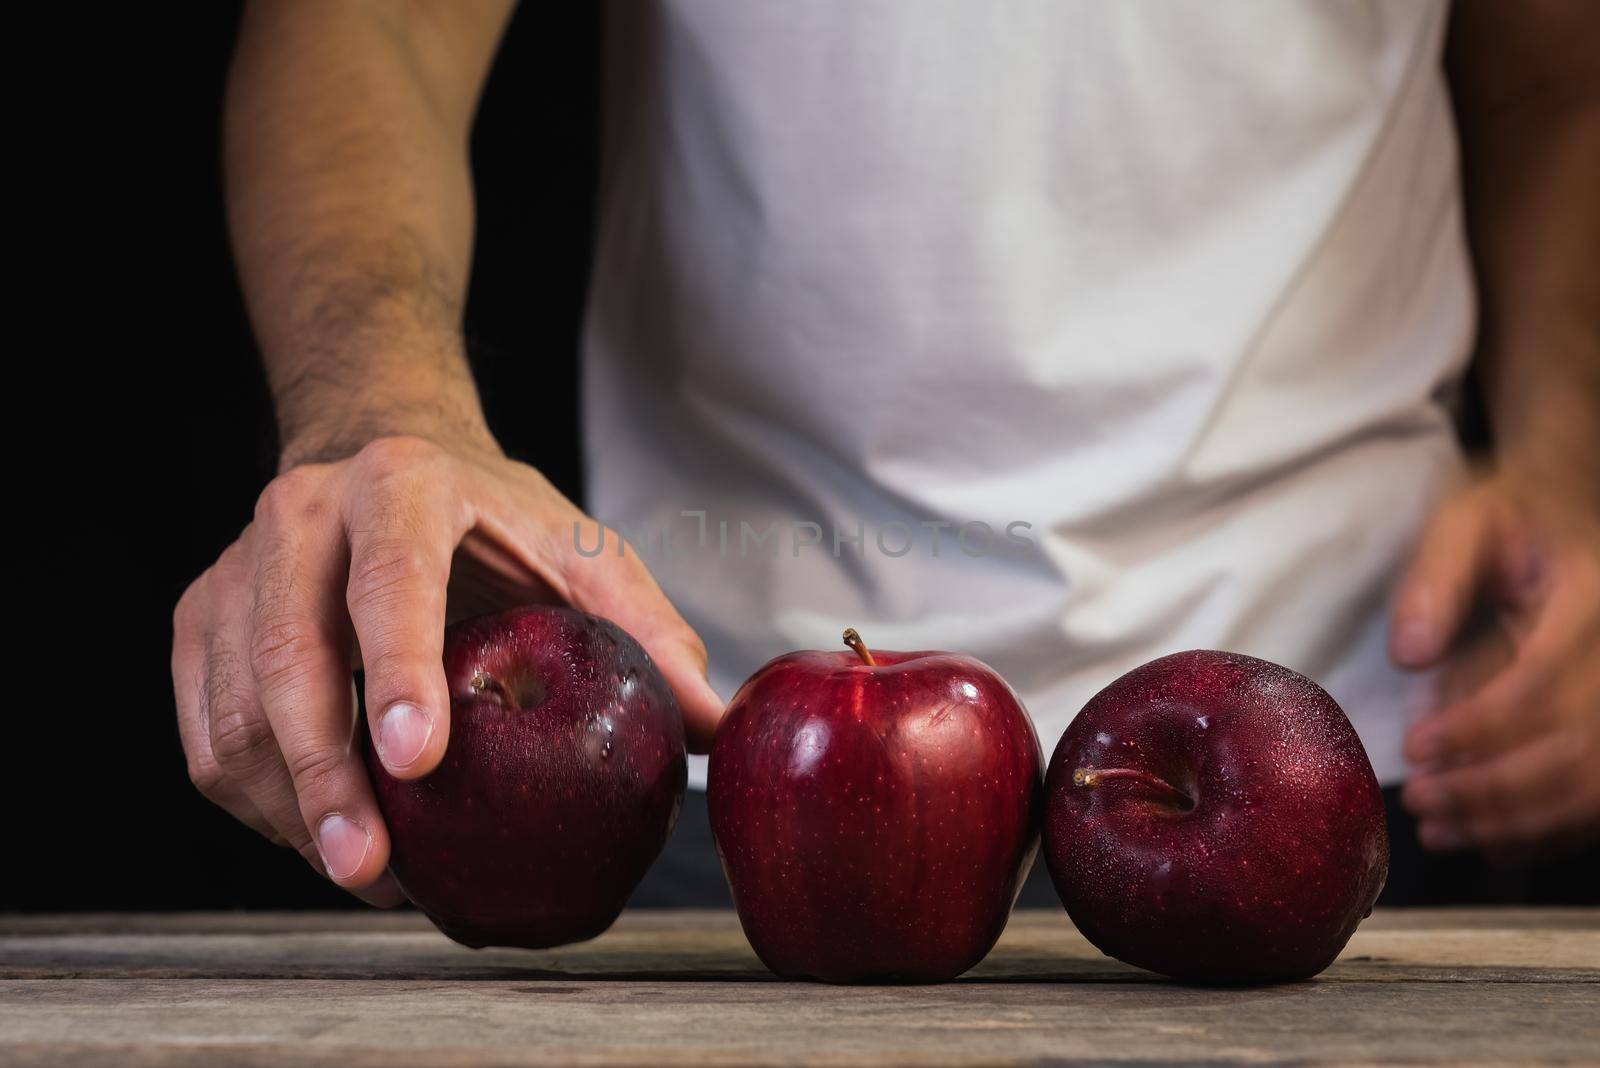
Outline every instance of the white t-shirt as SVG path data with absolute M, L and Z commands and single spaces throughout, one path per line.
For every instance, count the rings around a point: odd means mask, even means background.
M 1431 504 L 1461 463 L 1447 404 L 1474 332 L 1473 292 L 1461 225 L 1453 123 L 1439 60 L 1447 7 L 1436 0 L 1110 3 L 943 0 L 658 0 L 610 8 L 606 155 L 585 348 L 584 407 L 591 512 L 629 531 L 663 588 L 711 650 L 712 684 L 726 697 L 767 658 L 795 648 L 834 647 L 847 624 L 879 648 L 958 650 L 989 662 L 1022 694 L 1048 753 L 1074 713 L 1103 685 L 1144 660 L 1189 647 L 1227 648 L 1275 660 L 1320 680 L 1353 718 L 1384 781 L 1400 777 L 1399 737 L 1426 694 L 1385 658 L 1387 597 Z

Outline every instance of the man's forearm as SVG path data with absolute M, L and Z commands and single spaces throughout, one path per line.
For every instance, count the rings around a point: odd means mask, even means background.
M 1469 226 L 1481 293 L 1482 319 L 1479 352 L 1499 456 L 1533 473 L 1573 486 L 1600 487 L 1600 197 L 1600 69 L 1594 65 L 1600 21 L 1590 4 L 1558 2 L 1525 6 L 1466 0 L 1457 7 L 1451 42 L 1451 73 L 1462 143 Z
M 476 98 L 507 12 L 508 2 L 366 4 L 281 1 L 248 9 L 230 79 L 226 121 L 226 161 L 230 225 L 242 280 L 275 402 L 286 465 L 349 454 L 376 436 L 407 433 L 492 447 L 461 345 L 460 314 L 469 268 L 473 218 L 466 142 Z

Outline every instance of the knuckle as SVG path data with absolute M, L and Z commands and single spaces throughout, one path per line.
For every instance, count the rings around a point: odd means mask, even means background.
M 381 482 L 407 475 L 434 458 L 438 448 L 423 438 L 403 435 L 377 438 L 365 445 L 355 456 L 355 462 L 367 478 Z
M 302 673 L 318 647 L 318 636 L 299 619 L 269 620 L 255 627 L 250 654 L 251 667 L 258 684 L 265 686 L 278 686 Z
M 210 800 L 216 800 L 227 777 L 223 769 L 213 761 L 192 753 L 187 755 L 186 767 L 189 780 L 200 794 Z
M 211 741 L 213 754 L 221 767 L 237 774 L 247 774 L 262 766 L 272 755 L 274 739 L 270 726 L 255 709 L 242 705 L 234 705 L 213 715 L 211 722 Z
M 255 512 L 256 521 L 265 524 L 292 521 L 314 508 L 320 477 L 315 471 L 302 467 L 291 469 L 273 479 L 258 497 Z
M 269 483 L 256 500 L 256 523 L 266 526 L 302 523 L 323 510 L 323 486 L 326 480 L 320 467 L 291 467 Z
M 1444 777 L 1437 782 L 1428 798 L 1428 810 L 1433 813 L 1460 817 L 1463 811 L 1461 784 L 1452 777 Z
M 349 592 L 352 603 L 363 604 L 381 600 L 398 592 L 413 590 L 425 584 L 432 574 L 432 563 L 420 544 L 413 541 L 393 539 L 366 546 L 352 566 L 349 581 Z
M 684 629 L 683 644 L 703 672 L 709 664 L 708 652 L 704 643 L 697 633 L 685 624 Z
M 1458 756 L 1473 754 L 1489 741 L 1493 733 L 1492 708 L 1485 706 L 1476 706 L 1462 710 L 1442 725 L 1440 739 L 1446 751 Z
M 343 749 L 327 746 L 311 746 L 296 749 L 286 754 L 286 765 L 298 793 L 322 792 L 331 785 L 345 761 L 345 753 Z
M 1448 723 L 1441 726 L 1436 737 L 1435 744 L 1438 751 L 1445 759 L 1452 759 L 1459 757 L 1466 748 L 1467 736 L 1467 728 L 1455 723 Z

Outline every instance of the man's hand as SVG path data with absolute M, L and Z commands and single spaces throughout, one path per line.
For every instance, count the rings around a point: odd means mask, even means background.
M 292 467 L 269 485 L 259 500 L 254 520 L 211 569 L 190 586 L 177 607 L 172 665 L 180 731 L 191 778 L 202 793 L 259 833 L 294 848 L 334 881 L 376 904 L 398 903 L 398 890 L 386 875 L 389 841 L 352 736 L 355 706 L 352 666 L 363 664 L 369 725 L 386 769 L 403 780 L 424 776 L 439 763 L 449 735 L 449 695 L 441 661 L 446 620 L 531 601 L 559 601 L 613 620 L 639 640 L 660 668 L 679 700 L 691 745 L 705 748 L 723 708 L 705 680 L 706 652 L 631 550 L 618 556 L 612 534 L 603 553 L 587 558 L 575 551 L 574 523 L 592 523 L 535 471 L 476 443 L 451 450 L 415 437 L 376 439 L 348 460 Z M 586 526 L 582 544 L 592 547 L 595 528 Z
M 246 5 L 229 82 L 225 162 L 231 237 L 276 410 L 285 472 L 262 494 L 253 523 L 181 600 L 176 613 L 173 669 L 180 727 L 192 779 L 204 793 L 257 831 L 294 847 L 334 881 L 377 903 L 397 901 L 397 888 L 383 880 L 390 845 L 363 768 L 350 744 L 355 708 L 351 668 L 363 664 L 371 730 L 383 763 L 396 776 L 413 780 L 433 770 L 446 748 L 450 724 L 441 646 L 446 620 L 531 601 L 554 600 L 612 619 L 651 653 L 678 697 L 691 745 L 707 743 L 722 706 L 705 681 L 705 651 L 633 554 L 579 555 L 572 528 L 585 517 L 534 471 L 502 456 L 486 426 L 462 343 L 461 318 L 474 234 L 468 144 L 472 115 L 514 0 L 388 0 L 382 3 L 264 0 Z
M 1479 848 L 1511 853 L 1580 842 L 1600 834 L 1600 631 L 1600 523 L 1579 486 L 1568 495 L 1509 470 L 1479 480 L 1447 500 L 1434 517 L 1395 599 L 1390 648 L 1396 662 L 1408 668 L 1442 666 L 1439 707 L 1409 730 L 1404 754 L 1417 770 L 1404 789 L 1403 802 L 1419 821 L 1419 838 L 1427 849 Z M 1479 607 L 1492 609 L 1493 625 L 1477 637 L 1466 633 Z

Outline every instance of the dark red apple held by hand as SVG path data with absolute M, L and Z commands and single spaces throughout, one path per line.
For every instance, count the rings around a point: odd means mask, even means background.
M 997 940 L 1037 850 L 1042 756 L 1032 724 L 1020 701 L 999 676 L 977 660 L 948 653 L 868 651 L 853 630 L 845 633 L 853 652 L 796 651 L 766 664 L 740 688 L 716 734 L 709 765 L 708 800 L 714 837 L 744 931 L 763 962 L 779 976 L 841 982 L 949 980 L 980 962 Z
M 1326 692 L 1309 679 L 1270 662 L 1224 651 L 1188 651 L 1160 658 L 1123 675 L 1092 698 L 1061 738 L 1048 768 L 1044 847 L 1052 879 L 1072 920 L 1089 941 L 1111 957 L 1183 980 L 1214 983 L 1258 983 L 1309 978 L 1330 965 L 1372 907 L 1387 875 L 1388 843 L 1381 792 L 1364 749 L 1346 715 Z
M 365 758 L 392 841 L 391 870 L 407 896 L 451 938 L 468 945 L 546 947 L 592 938 L 610 926 L 666 841 L 677 817 L 686 783 L 684 733 L 677 702 L 645 651 L 614 623 L 573 610 L 539 605 L 464 621 L 445 630 L 444 664 L 451 695 L 450 735 L 443 761 L 428 777 L 406 783 L 393 778 L 383 769 L 368 735 Z

